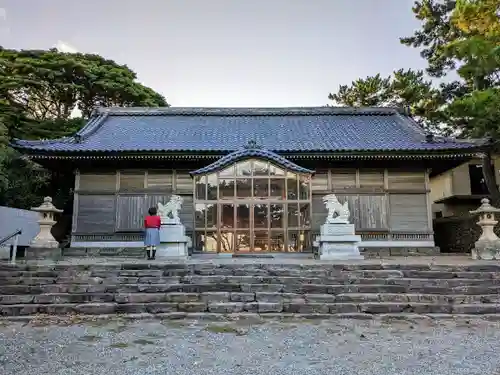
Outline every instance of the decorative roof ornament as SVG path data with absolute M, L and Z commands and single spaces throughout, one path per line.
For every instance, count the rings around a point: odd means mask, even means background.
M 252 139 L 248 141 L 248 143 L 243 147 L 246 149 L 251 150 L 262 149 L 262 146 L 257 144 L 258 143 L 254 140 Z

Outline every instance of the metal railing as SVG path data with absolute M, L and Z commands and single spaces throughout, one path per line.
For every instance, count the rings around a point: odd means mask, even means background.
M 17 229 L 16 231 L 8 235 L 1 239 L 0 240 L 0 246 L 4 244 L 11 239 L 14 238 L 14 242 L 12 246 L 12 251 L 11 262 L 14 263 L 16 262 L 17 253 L 17 249 L 19 237 L 22 233 L 22 229 Z

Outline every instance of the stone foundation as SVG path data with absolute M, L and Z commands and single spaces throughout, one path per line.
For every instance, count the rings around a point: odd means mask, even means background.
M 63 256 L 74 257 L 123 257 L 144 258 L 146 254 L 144 249 L 135 247 L 134 248 L 120 247 L 118 248 L 69 248 L 63 249 Z M 372 247 L 366 248 L 361 247 L 360 250 L 362 255 L 366 258 L 381 258 L 393 256 L 421 256 L 440 255 L 440 251 L 439 247 L 421 248 L 404 248 L 400 247 L 394 248 L 389 248 L 385 247 L 377 248 Z M 235 257 L 278 257 L 281 255 L 313 256 L 313 252 L 308 253 L 269 253 L 261 254 L 255 253 L 235 254 Z M 216 255 L 215 253 L 194 253 L 193 256 L 205 254 Z M 224 254 L 227 256 L 231 256 L 231 254 Z
M 365 256 L 365 258 L 381 258 L 393 256 L 427 256 L 440 255 L 440 247 L 433 247 L 425 248 L 421 247 L 415 248 L 403 248 L 399 247 L 395 248 L 390 248 L 384 247 L 378 248 L 370 247 L 368 248 L 360 248 L 361 254 Z
M 57 247 L 58 248 L 50 247 L 46 248 L 42 247 L 28 247 L 25 251 L 24 259 L 29 260 L 39 260 L 52 259 L 56 260 L 62 258 L 62 249 Z

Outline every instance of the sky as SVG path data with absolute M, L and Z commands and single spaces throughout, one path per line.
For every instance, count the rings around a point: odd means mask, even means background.
M 96 53 L 128 66 L 137 73 L 139 81 L 164 95 L 172 106 L 245 107 L 321 106 L 329 103 L 328 94 L 358 78 L 379 73 L 386 75 L 399 68 L 423 69 L 426 65 L 418 50 L 401 45 L 398 38 L 412 35 L 419 25 L 411 10 L 414 0 L 158 0 L 90 0 L 80 1 L 58 0 L 0 0 L 0 45 L 6 48 L 25 49 L 47 49 L 55 46 L 66 52 Z

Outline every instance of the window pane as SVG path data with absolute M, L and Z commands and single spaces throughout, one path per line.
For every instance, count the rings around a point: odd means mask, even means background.
M 287 199 L 290 200 L 297 200 L 298 198 L 298 183 L 296 174 L 291 173 L 287 173 Z
M 205 233 L 201 233 L 200 240 L 200 249 L 205 252 L 217 252 L 218 237 L 216 232 L 207 232 Z
M 193 240 L 193 249 L 197 251 L 203 251 L 204 249 L 204 240 L 203 242 L 204 236 L 204 232 L 205 231 L 201 232 L 198 231 L 194 233 Z
M 196 204 L 195 207 L 195 228 L 205 228 L 205 227 L 206 208 L 205 204 Z
M 215 204 L 207 204 L 206 206 L 207 228 L 214 228 L 214 230 L 217 226 L 217 205 Z
M 235 166 L 233 165 L 229 167 L 220 171 L 219 174 L 219 176 L 224 177 L 230 177 L 235 175 Z
M 284 224 L 283 218 L 284 216 L 284 205 L 280 204 L 272 204 L 271 203 L 270 208 L 271 228 L 283 228 Z
M 237 164 L 236 167 L 236 176 L 241 177 L 251 176 L 252 174 L 252 163 L 249 159 L 248 161 L 244 161 Z
M 269 196 L 269 179 L 264 179 L 260 178 L 258 179 L 254 179 L 253 182 L 253 197 L 260 198 L 268 198 Z
M 218 181 L 217 176 L 216 174 L 212 174 L 207 176 L 207 199 L 210 200 L 217 200 L 217 187 Z
M 234 245 L 235 241 L 235 237 L 233 232 L 222 231 L 219 237 L 220 241 L 220 251 L 223 252 L 229 252 L 231 253 L 235 251 Z
M 285 171 L 282 169 L 276 166 L 271 164 L 269 170 L 270 168 L 270 175 L 273 176 L 283 176 L 285 175 Z
M 293 252 L 301 252 L 309 250 L 309 237 L 310 231 L 293 231 L 293 230 L 288 232 L 288 250 L 286 251 Z
M 250 228 L 250 205 L 248 204 L 241 204 L 236 206 L 236 212 L 237 228 Z
M 201 176 L 203 177 L 196 177 L 195 182 L 195 187 L 196 199 L 203 200 L 207 199 L 206 198 L 206 176 Z
M 219 178 L 219 199 L 229 199 L 234 198 L 234 195 L 235 183 L 233 179 L 225 178 Z
M 283 179 L 274 179 L 274 178 L 270 180 L 270 197 L 276 199 L 280 199 L 280 200 L 285 198 L 285 180 Z
M 268 176 L 269 174 L 269 163 L 257 160 L 253 162 L 253 175 L 256 176 Z
M 310 204 L 308 203 L 301 203 L 299 207 L 300 213 L 300 221 L 299 223 L 301 227 L 309 227 L 310 225 Z
M 291 203 L 289 204 L 288 205 L 288 227 L 299 227 L 299 213 L 298 204 L 296 203 Z
M 269 251 L 269 232 L 267 231 L 255 231 L 254 234 L 254 245 L 253 250 L 257 252 L 258 251 L 266 252 Z
M 284 236 L 284 232 L 282 231 L 271 231 L 270 236 L 270 251 L 273 252 L 283 252 L 285 249 Z
M 255 204 L 253 209 L 254 211 L 254 224 L 255 228 L 268 228 L 268 205 L 266 204 Z
M 310 198 L 310 190 L 309 185 L 310 177 L 308 176 L 302 176 L 300 177 L 299 190 L 299 196 L 301 200 L 309 200 Z
M 221 228 L 234 228 L 234 205 L 232 204 L 222 204 L 221 207 Z
M 236 194 L 238 198 L 244 198 L 251 197 L 252 195 L 252 180 L 250 179 L 236 179 Z
M 250 231 L 237 231 L 236 234 L 236 251 L 243 252 L 247 252 L 251 251 L 250 236 Z

